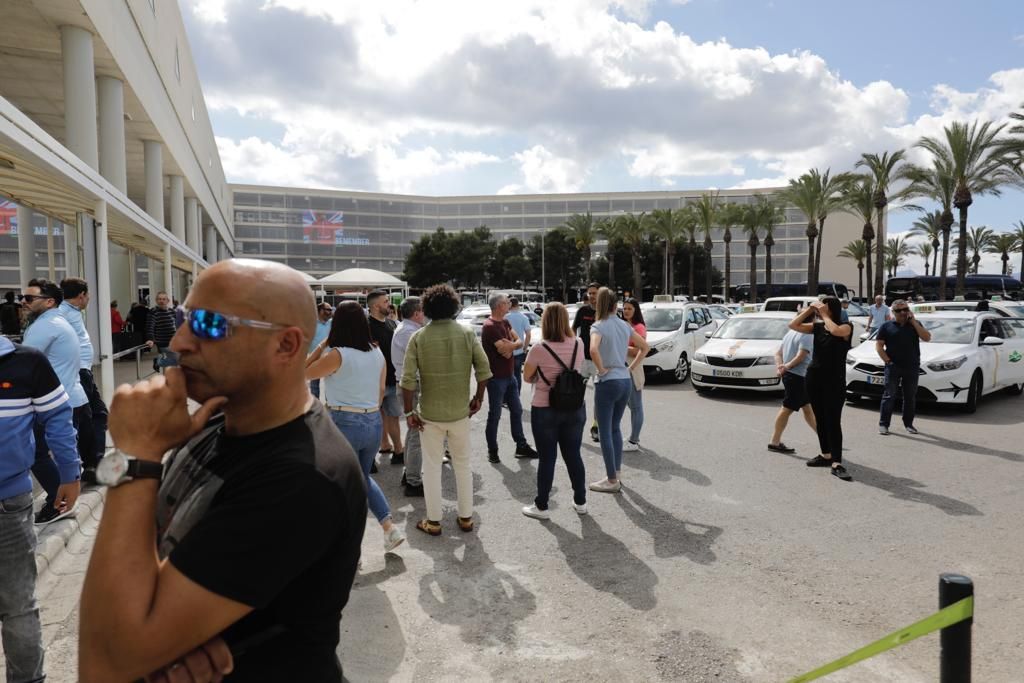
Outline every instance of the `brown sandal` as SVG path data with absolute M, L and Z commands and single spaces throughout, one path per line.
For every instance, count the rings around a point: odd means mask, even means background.
M 442 528 L 440 523 L 426 519 L 423 519 L 416 523 L 415 527 L 421 531 L 433 536 L 440 536 L 442 533 Z
M 459 528 L 464 532 L 469 532 L 473 531 L 474 527 L 474 522 L 472 517 L 458 517 L 457 519 Z

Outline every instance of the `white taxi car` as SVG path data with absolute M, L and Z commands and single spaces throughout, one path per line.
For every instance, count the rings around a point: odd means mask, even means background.
M 715 321 L 705 305 L 695 303 L 656 302 L 640 304 L 647 331 L 647 341 L 653 352 L 643 360 L 644 372 L 649 375 L 671 374 L 676 382 L 684 382 L 690 374 L 690 366 L 696 352 L 706 341 L 705 333 L 715 329 Z
M 917 401 L 959 404 L 968 413 L 974 412 L 981 396 L 1002 390 L 1017 396 L 1024 391 L 1024 318 L 1006 318 L 993 313 L 961 312 L 950 311 L 918 315 L 918 320 L 931 332 L 932 341 L 920 343 L 921 360 Z M 884 387 L 884 365 L 877 353 L 873 337 L 847 355 L 847 397 L 853 401 L 863 397 L 881 397 Z
M 781 296 L 766 299 L 762 310 L 766 312 L 775 311 L 788 311 L 792 313 L 796 313 L 802 310 L 808 305 L 819 300 L 819 296 Z M 867 321 L 867 311 L 859 308 L 854 308 L 855 304 L 851 302 L 850 307 L 847 311 L 847 316 L 853 329 L 852 346 L 857 347 L 861 341 L 860 336 L 866 331 Z
M 978 312 L 979 301 L 935 301 L 931 302 L 910 304 L 912 309 L 916 314 L 940 312 L 947 311 Z M 987 301 L 988 311 L 1007 317 L 1024 317 L 1024 302 L 1011 300 Z
M 704 393 L 715 387 L 741 388 L 759 391 L 779 391 L 782 387 L 776 366 L 774 355 L 781 345 L 781 340 L 789 330 L 788 326 L 793 317 L 790 312 L 762 312 L 738 315 L 726 320 L 694 356 L 691 381 L 698 393 Z

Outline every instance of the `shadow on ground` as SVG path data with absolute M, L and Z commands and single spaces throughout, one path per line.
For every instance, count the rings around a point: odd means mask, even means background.
M 385 558 L 385 568 L 379 571 L 357 575 L 341 625 L 341 638 L 338 649 L 338 654 L 345 668 L 345 675 L 352 680 L 389 679 L 398 671 L 404 659 L 407 646 L 400 622 L 385 591 L 378 585 L 384 581 L 406 572 L 404 560 L 396 554 L 387 554 Z
M 652 537 L 655 556 L 659 558 L 670 558 L 683 556 L 697 563 L 706 565 L 714 562 L 718 559 L 711 548 L 723 531 L 720 527 L 680 519 L 651 503 L 633 489 L 624 489 L 624 494 L 615 496 L 615 500 L 634 524 Z

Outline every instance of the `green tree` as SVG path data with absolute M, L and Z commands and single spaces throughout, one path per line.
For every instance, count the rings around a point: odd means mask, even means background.
M 709 303 L 712 301 L 713 274 L 712 255 L 713 248 L 712 231 L 719 218 L 721 204 L 719 200 L 719 192 L 710 193 L 702 193 L 700 200 L 692 205 L 694 214 L 698 227 L 704 236 L 703 245 L 706 261 L 704 265 L 705 275 L 705 294 Z
M 785 221 L 785 210 L 771 199 L 763 195 L 757 195 L 756 210 L 759 224 L 764 231 L 766 296 L 771 296 L 772 286 L 772 259 L 771 250 L 775 244 L 773 233 L 776 226 Z
M 446 254 L 449 235 L 443 228 L 439 228 L 433 233 L 424 235 L 414 243 L 406 256 L 402 278 L 415 288 L 425 288 L 435 284 L 451 282 L 452 278 L 451 272 L 447 268 Z
M 897 269 L 906 263 L 906 258 L 913 254 L 913 249 L 908 242 L 906 237 L 898 236 L 897 237 L 888 239 L 885 246 L 886 258 L 885 262 L 889 273 L 889 277 L 895 277 Z
M 605 218 L 600 221 L 598 225 L 598 232 L 607 242 L 606 254 L 607 266 L 607 284 L 614 292 L 616 287 L 615 268 L 615 255 L 616 247 L 622 244 L 622 232 L 623 222 L 617 219 L 609 219 Z
M 913 250 L 913 254 L 922 257 L 925 269 L 925 276 L 931 274 L 929 270 L 931 263 L 930 263 L 936 251 L 931 242 L 925 241 L 917 245 Z
M 1021 268 L 1017 275 L 1018 279 L 1024 278 L 1024 219 L 1014 224 L 1011 228 L 1011 234 L 1016 236 L 1018 245 L 1017 249 L 1021 251 Z
M 939 248 L 942 243 L 940 238 L 943 232 L 942 223 L 942 210 L 923 211 L 921 216 L 914 221 L 909 234 L 922 236 L 926 239 L 929 246 L 928 252 L 935 260 L 932 267 L 932 273 L 938 275 L 937 262 Z M 926 276 L 928 273 L 928 264 L 926 260 Z M 919 247 L 918 254 L 924 256 Z
M 1018 250 L 1021 246 L 1019 237 L 1013 232 L 994 234 L 989 240 L 986 246 L 986 253 L 999 254 L 1002 262 L 1002 275 L 1007 275 L 1010 253 Z
M 573 237 L 576 247 L 581 251 L 584 264 L 584 279 L 589 282 L 590 276 L 591 247 L 598 237 L 598 230 L 591 213 L 574 214 L 569 217 L 564 225 L 569 234 Z
M 567 301 L 567 293 L 570 286 L 574 288 L 578 286 L 582 277 L 582 263 L 581 252 L 576 246 L 574 237 L 563 228 L 557 228 L 547 232 L 543 237 L 539 234 L 533 236 L 526 250 L 526 257 L 535 273 L 541 272 L 541 258 L 542 252 L 549 280 L 553 278 L 561 284 L 561 301 Z
M 633 294 L 638 300 L 642 300 L 642 291 L 641 248 L 648 238 L 649 232 L 648 218 L 646 212 L 642 212 L 638 215 L 630 213 L 624 214 L 616 219 L 621 221 L 621 236 L 624 242 L 629 246 L 631 255 L 633 275 Z
M 717 220 L 724 230 L 722 239 L 725 247 L 723 300 L 730 301 L 731 275 L 731 254 L 732 228 L 740 224 L 742 219 L 743 207 L 733 202 L 729 202 L 720 206 Z
M 858 270 L 858 293 L 863 299 L 863 291 L 865 261 L 869 261 L 870 253 L 864 240 L 862 239 L 849 242 L 837 255 L 840 257 L 852 259 L 856 262 Z
M 948 274 L 948 260 L 951 241 L 951 228 L 955 220 L 952 210 L 955 187 L 955 181 L 949 163 L 938 157 L 933 157 L 931 166 L 912 166 L 906 169 L 906 177 L 911 181 L 906 191 L 907 197 L 924 197 L 938 203 L 941 210 L 939 224 L 941 239 L 941 271 L 933 267 L 933 274 L 941 273 L 939 284 L 939 300 L 946 300 L 946 281 Z M 908 206 L 923 211 L 922 207 Z
M 925 136 L 916 144 L 929 152 L 950 170 L 955 183 L 953 206 L 959 211 L 959 244 L 957 258 L 957 277 L 955 295 L 962 296 L 966 291 L 967 255 L 966 257 L 968 208 L 973 202 L 973 196 L 989 194 L 999 196 L 1002 186 L 1019 182 L 1011 149 L 1007 140 L 1001 136 L 1006 124 L 995 126 L 990 122 L 980 123 L 976 121 L 969 125 L 962 122 L 954 122 L 944 128 L 944 138 Z
M 747 244 L 750 251 L 749 270 L 750 303 L 757 303 L 756 251 L 760 243 L 759 236 L 759 230 L 761 226 L 759 212 L 756 205 L 745 205 L 742 217 L 742 226 L 744 231 L 748 236 Z M 811 223 L 815 223 L 812 218 Z
M 819 213 L 820 193 L 820 181 L 808 173 L 804 173 L 797 179 L 790 179 L 787 187 L 779 193 L 779 198 L 783 201 L 794 206 L 804 214 L 807 222 L 805 234 L 808 240 L 808 265 L 807 276 L 808 296 L 816 293 L 816 287 L 812 290 L 815 270 L 815 242 L 819 234 L 817 218 Z M 746 221 L 743 226 L 746 230 Z
M 965 253 L 970 250 L 972 256 L 969 260 L 969 271 L 974 274 L 977 274 L 981 258 L 981 253 L 985 252 L 991 240 L 994 235 L 994 231 L 985 226 L 976 226 L 968 229 L 963 249 Z M 961 249 L 961 243 L 958 237 L 954 244 L 958 250 Z
M 688 272 L 688 284 L 687 295 L 693 299 L 696 295 L 696 286 L 695 281 L 696 273 L 695 260 L 697 252 L 696 236 L 699 228 L 696 210 L 689 205 L 681 209 L 677 220 L 682 236 L 686 237 L 689 263 Z
M 672 294 L 672 274 L 675 251 L 675 241 L 682 231 L 682 227 L 680 218 L 682 210 L 660 209 L 653 211 L 649 218 L 650 233 L 663 241 L 664 249 L 663 248 L 664 258 L 662 275 L 665 294 Z
M 862 154 L 855 166 L 866 168 L 874 183 L 874 204 L 876 211 L 875 229 L 877 234 L 876 247 L 876 267 L 874 287 L 874 294 L 882 294 L 884 290 L 883 275 L 885 266 L 884 259 L 886 229 L 884 220 L 886 207 L 891 199 L 899 198 L 899 194 L 890 196 L 890 185 L 901 178 L 901 173 L 898 166 L 905 159 L 905 150 L 900 149 L 893 153 L 884 152 L 880 155 L 876 154 Z
M 810 174 L 816 178 L 816 188 L 818 192 L 818 236 L 814 262 L 813 285 L 812 293 L 816 293 L 820 279 L 821 261 L 821 256 L 825 233 L 825 223 L 829 214 L 843 209 L 844 203 L 843 190 L 851 183 L 855 181 L 856 175 L 849 173 L 842 173 L 832 176 L 828 168 L 823 175 L 816 169 L 811 169 Z
M 521 287 L 534 280 L 534 271 L 531 263 L 525 257 L 526 244 L 516 237 L 510 237 L 496 244 L 490 270 L 490 284 L 504 288 L 514 288 Z
M 449 234 L 446 241 L 446 247 L 442 253 L 443 258 L 447 261 L 447 267 L 451 274 L 452 284 L 456 287 L 481 287 L 486 281 L 490 271 L 495 247 L 490 231 L 485 225 L 472 230 Z
M 861 240 L 864 244 L 866 252 L 865 260 L 867 288 L 871 289 L 873 280 L 872 244 L 875 237 L 875 233 L 872 223 L 874 212 L 874 182 L 870 176 L 861 175 L 856 182 L 852 183 L 844 189 L 845 208 L 849 212 L 861 219 L 863 223 Z M 872 299 L 871 292 L 861 289 L 857 291 L 863 301 Z

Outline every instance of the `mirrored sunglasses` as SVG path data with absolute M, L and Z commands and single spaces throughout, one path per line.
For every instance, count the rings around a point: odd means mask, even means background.
M 223 340 L 230 336 L 232 327 L 243 326 L 267 330 L 274 329 L 280 329 L 287 326 L 269 322 L 242 318 L 213 311 L 208 309 L 186 309 L 187 321 L 191 332 L 197 337 L 205 340 L 216 341 Z

